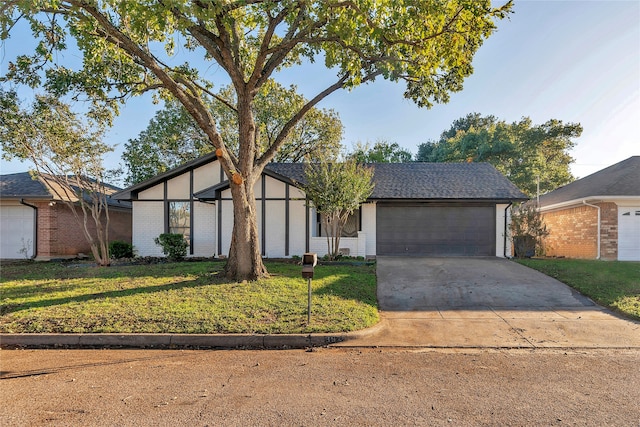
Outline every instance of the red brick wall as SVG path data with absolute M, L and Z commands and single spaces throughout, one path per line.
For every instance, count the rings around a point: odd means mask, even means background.
M 38 257 L 46 259 L 50 258 L 74 256 L 81 252 L 91 256 L 91 251 L 83 232 L 82 226 L 75 218 L 70 208 L 60 202 L 50 206 L 48 202 L 35 203 L 38 208 Z M 132 231 L 131 220 L 131 211 L 110 211 L 110 218 L 109 241 L 121 240 L 131 243 L 131 235 Z M 88 218 L 88 229 L 95 233 L 95 226 L 92 218 Z M 81 218 L 83 212 L 79 211 Z
M 597 234 L 598 230 L 597 219 L 597 208 L 585 205 L 556 211 L 543 213 L 544 221 L 550 234 L 545 238 L 544 246 L 546 256 L 560 256 L 570 258 L 597 259 Z M 617 206 L 613 203 L 594 204 L 601 207 L 601 227 L 600 231 L 601 245 L 600 257 L 604 259 L 617 260 Z

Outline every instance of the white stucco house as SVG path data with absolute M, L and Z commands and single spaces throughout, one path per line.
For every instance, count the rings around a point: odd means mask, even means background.
M 396 163 L 392 164 L 373 164 L 375 189 L 370 197 L 352 217 L 341 240 L 341 249 L 352 256 L 373 257 L 381 255 L 482 256 L 504 257 L 512 252 L 506 235 L 510 203 L 528 198 L 489 163 Z M 162 233 L 171 232 L 183 233 L 189 242 L 189 256 L 226 256 L 230 247 L 233 218 L 230 184 L 215 155 L 211 153 L 117 193 L 113 198 L 133 202 L 133 244 L 140 256 L 163 256 L 160 247 L 154 244 L 154 238 Z M 304 198 L 304 164 L 272 163 L 267 166 L 255 189 L 257 213 L 263 257 L 274 258 L 299 256 L 306 252 L 315 252 L 321 256 L 328 251 L 319 216 Z

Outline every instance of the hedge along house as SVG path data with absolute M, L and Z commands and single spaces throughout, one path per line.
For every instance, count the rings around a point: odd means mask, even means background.
M 34 180 L 28 172 L 0 175 L 0 259 L 17 259 L 34 258 L 38 260 L 48 260 L 56 258 L 75 258 L 79 253 L 90 254 L 91 250 L 80 225 L 76 220 L 70 208 L 61 199 L 72 200 L 72 190 L 60 188 L 48 175 L 43 175 Z M 109 230 L 110 241 L 117 240 L 131 243 L 132 235 L 132 214 L 131 203 L 124 201 L 117 201 L 109 197 L 108 204 L 110 221 Z M 121 189 L 107 185 L 106 190 L 112 194 Z M 96 228 L 93 220 L 89 219 L 88 226 L 92 232 Z
M 441 256 L 505 256 L 512 252 L 505 232 L 508 228 L 509 208 L 512 202 L 526 200 L 526 196 L 492 166 L 484 163 L 446 164 L 428 163 L 371 164 L 375 169 L 373 194 L 350 219 L 341 242 L 341 251 L 352 256 L 373 257 L 378 255 Z M 154 243 L 154 238 L 163 233 L 171 232 L 184 234 L 189 243 L 189 256 L 226 256 L 230 247 L 233 218 L 230 184 L 215 156 L 211 153 L 117 193 L 114 198 L 133 202 L 133 244 L 140 256 L 162 256 L 161 248 Z M 327 243 L 316 210 L 307 203 L 304 191 L 304 164 L 272 163 L 267 166 L 255 188 L 257 217 L 263 257 L 273 258 L 299 256 L 306 252 L 327 253 Z
M 634 156 L 555 190 L 540 197 L 540 211 L 550 233 L 545 239 L 545 255 L 573 258 L 595 259 L 629 261 L 640 261 L 640 156 Z

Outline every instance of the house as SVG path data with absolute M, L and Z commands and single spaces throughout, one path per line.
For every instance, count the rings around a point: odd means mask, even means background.
M 540 209 L 550 235 L 545 239 L 545 255 L 575 258 L 632 261 L 640 261 L 640 156 L 634 156 L 553 191 L 540 197 Z
M 510 244 L 506 236 L 509 206 L 515 201 L 525 200 L 526 196 L 492 166 L 485 163 L 452 164 L 416 163 L 374 164 L 374 192 L 350 219 L 340 242 L 342 252 L 352 256 L 373 257 L 380 255 L 416 255 L 503 256 L 510 253 Z M 161 248 L 154 243 L 154 238 L 165 232 L 183 233 L 189 242 L 189 255 L 194 256 L 226 256 L 230 247 L 233 216 L 230 184 L 215 155 L 211 153 L 115 194 L 114 199 L 131 201 L 133 205 L 133 244 L 140 256 L 162 256 Z M 306 252 L 327 253 L 327 244 L 317 212 L 306 202 L 304 190 L 304 164 L 272 163 L 267 166 L 254 188 L 262 255 L 271 258 L 298 256 Z
M 69 207 L 62 202 L 62 198 L 73 193 L 69 190 L 61 191 L 52 179 L 44 175 L 34 180 L 28 172 L 0 175 L 0 259 L 19 259 L 34 258 L 38 260 L 47 260 L 55 258 L 74 258 L 79 253 L 92 253 L 81 228 Z M 111 241 L 116 240 L 131 242 L 131 203 L 108 198 L 110 223 L 109 236 Z M 115 187 L 107 186 L 110 192 L 120 190 Z M 90 220 L 88 226 L 94 223 Z

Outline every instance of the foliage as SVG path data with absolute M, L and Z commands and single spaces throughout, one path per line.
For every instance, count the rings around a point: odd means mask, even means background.
M 273 277 L 238 286 L 236 282 L 225 279 L 222 273 L 223 263 L 206 261 L 144 265 L 113 266 L 107 269 L 58 263 L 20 263 L 3 265 L 2 284 L 2 299 L 0 303 L 0 332 L 7 333 L 203 333 L 299 333 L 352 331 L 372 326 L 379 320 L 377 309 L 375 266 L 317 266 L 312 284 L 312 308 L 311 325 L 306 325 L 307 282 L 300 277 L 300 266 L 290 263 L 267 262 Z
M 121 241 L 116 241 L 109 242 L 109 254 L 112 259 L 133 258 L 134 256 L 134 250 L 133 245 L 127 242 Z
M 511 234 L 514 240 L 515 252 L 516 257 L 530 257 L 536 254 L 541 255 L 542 241 L 549 233 L 543 220 L 542 216 L 537 208 L 531 204 L 523 204 L 512 210 L 510 226 Z
M 482 116 L 478 113 L 472 113 L 454 122 L 449 130 L 443 132 L 439 140 L 420 144 L 416 160 L 427 162 L 489 162 L 494 166 L 531 198 L 537 194 L 537 181 L 539 180 L 541 194 L 551 191 L 574 180 L 569 168 L 574 159 L 567 153 L 576 145 L 572 139 L 579 137 L 582 132 L 582 127 L 576 123 L 565 124 L 559 120 L 552 119 L 541 125 L 534 125 L 529 117 L 524 117 L 519 122 L 508 123 L 493 116 Z
M 94 258 L 99 265 L 107 266 L 111 263 L 108 254 L 108 234 L 109 222 L 108 195 L 115 192 L 114 188 L 108 186 L 105 182 L 108 172 L 103 168 L 102 157 L 113 149 L 101 142 L 102 134 L 100 129 L 95 131 L 81 121 L 68 105 L 51 96 L 37 95 L 30 108 L 23 109 L 20 103 L 16 92 L 0 89 L 0 141 L 5 159 L 29 160 L 35 168 L 31 173 L 35 179 L 41 179 L 52 193 L 55 200 L 63 203 L 70 209 L 90 246 Z
M 359 163 L 406 163 L 412 161 L 412 153 L 400 147 L 398 143 L 390 143 L 383 140 L 379 140 L 372 147 L 368 144 L 357 143 L 353 152 L 348 155 L 348 158 L 352 158 Z
M 306 184 L 304 188 L 308 198 L 321 216 L 323 228 L 327 233 L 328 254 L 330 259 L 336 259 L 339 255 L 339 244 L 343 229 L 348 219 L 371 194 L 374 187 L 372 181 L 373 169 L 365 167 L 352 160 L 338 163 L 330 163 L 325 161 L 307 164 L 305 170 Z
M 131 186 L 205 154 L 212 152 L 214 148 L 204 133 L 182 105 L 174 100 L 167 100 L 163 108 L 154 115 L 146 129 L 141 132 L 138 137 L 127 142 L 122 156 L 128 173 L 127 182 Z M 294 127 L 279 151 L 275 155 L 273 160 L 277 162 L 300 162 L 304 157 L 317 158 L 321 156 L 337 156 L 340 150 L 343 127 L 336 111 L 313 108 Z M 260 154 L 267 149 L 296 108 L 303 106 L 307 101 L 295 91 L 295 86 L 287 89 L 271 81 L 261 89 L 256 99 L 254 111 L 259 129 Z M 234 154 L 238 155 L 238 129 L 237 116 L 226 105 L 236 103 L 233 88 L 226 86 L 218 93 L 217 97 L 207 101 L 209 107 L 220 120 L 220 134 Z
M 237 280 L 256 279 L 267 274 L 261 257 L 253 187 L 267 164 L 272 161 L 298 123 L 322 100 L 335 91 L 374 81 L 378 77 L 406 83 L 405 97 L 422 106 L 448 101 L 450 91 L 461 91 L 463 80 L 473 72 L 472 61 L 475 52 L 497 27 L 495 21 L 506 17 L 512 6 L 511 1 L 498 8 L 492 7 L 490 0 L 424 0 L 397 0 L 332 2 L 324 1 L 186 1 L 141 2 L 137 0 L 10 0 L 0 7 L 0 37 L 6 40 L 19 19 L 28 22 L 39 45 L 33 54 L 25 54 L 9 62 L 5 80 L 34 87 L 42 85 L 56 96 L 86 94 L 93 103 L 91 115 L 107 122 L 128 97 L 152 90 L 164 99 L 174 98 L 183 105 L 213 146 L 221 151 L 220 162 L 226 176 L 240 176 L 231 186 L 234 214 L 233 237 L 225 272 Z M 300 107 L 296 106 L 264 148 L 255 112 L 258 93 L 279 73 L 289 67 L 317 62 L 335 73 L 335 79 Z M 226 123 L 209 109 L 208 98 L 217 96 L 212 92 L 211 68 L 226 75 L 233 86 L 236 102 L 226 106 L 237 118 L 238 152 L 231 149 L 236 140 L 226 141 L 219 130 Z M 73 37 L 83 59 L 81 69 L 74 70 L 55 61 L 57 51 L 65 51 L 68 36 Z
M 547 259 L 526 259 L 518 262 L 557 279 L 562 282 L 572 287 L 596 302 L 628 317 L 640 320 L 640 262 L 624 262 L 593 260 Z
M 188 243 L 185 239 L 183 234 L 169 233 L 163 233 L 154 239 L 155 244 L 161 246 L 163 254 L 165 254 L 171 260 L 179 261 L 185 258 L 187 254 Z

